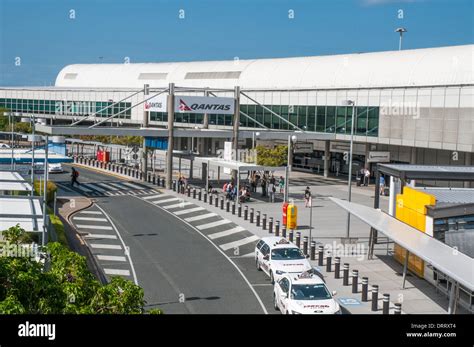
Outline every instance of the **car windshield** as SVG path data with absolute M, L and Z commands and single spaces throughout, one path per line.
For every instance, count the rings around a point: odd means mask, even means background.
M 291 295 L 292 299 L 297 300 L 324 300 L 331 299 L 331 295 L 324 284 L 298 284 L 292 286 L 291 291 Z
M 273 249 L 271 253 L 271 259 L 274 260 L 293 260 L 304 259 L 305 257 L 301 250 L 297 248 L 280 248 L 276 249 Z

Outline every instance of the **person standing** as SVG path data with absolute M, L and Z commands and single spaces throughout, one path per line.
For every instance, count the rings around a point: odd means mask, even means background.
M 267 184 L 266 179 L 264 176 L 261 180 L 262 196 L 262 197 L 266 197 L 267 195 Z
M 386 195 L 384 194 L 385 192 L 385 179 L 383 175 L 381 175 L 380 178 L 379 188 L 380 192 L 379 190 L 380 195 Z
M 364 175 L 364 186 L 368 186 L 369 184 L 370 176 L 370 172 L 366 167 Z
M 269 201 L 273 203 L 275 199 L 275 194 L 276 190 L 274 182 L 273 184 L 271 179 L 268 187 L 269 193 Z
M 71 179 L 71 185 L 73 188 L 74 184 L 80 185 L 80 184 L 77 180 L 77 179 L 79 176 L 79 172 L 73 167 L 72 166 Z
M 280 176 L 279 181 L 279 186 L 280 194 L 283 194 L 285 184 L 285 180 L 284 180 L 283 176 Z
M 311 192 L 309 187 L 306 187 L 306 189 L 304 193 L 305 205 L 305 207 L 311 207 Z

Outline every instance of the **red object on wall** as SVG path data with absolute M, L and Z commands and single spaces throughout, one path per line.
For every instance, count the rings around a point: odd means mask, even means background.
M 110 152 L 101 150 L 98 150 L 96 156 L 97 160 L 101 162 L 109 162 L 110 160 Z
M 96 159 L 99 161 L 103 161 L 103 154 L 104 152 L 100 150 L 98 150 L 96 155 Z
M 287 211 L 289 203 L 288 202 L 284 202 L 282 206 L 282 225 L 286 226 L 287 224 Z

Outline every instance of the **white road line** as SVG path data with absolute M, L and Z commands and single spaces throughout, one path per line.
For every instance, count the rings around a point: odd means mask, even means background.
M 97 208 L 103 212 L 103 213 L 109 221 L 110 225 L 111 224 L 120 240 L 123 246 L 126 251 L 125 254 L 128 258 L 133 277 L 134 283 L 139 286 L 136 273 L 130 253 L 130 248 L 126 246 L 120 234 L 120 233 L 112 220 L 99 205 L 96 205 Z
M 96 183 L 96 184 L 101 186 L 102 187 L 106 188 L 110 190 L 117 190 L 117 188 L 113 186 L 103 182 L 99 182 L 101 183 Z
M 130 187 L 134 189 L 140 190 L 144 189 L 143 187 L 133 184 L 129 182 L 119 182 L 122 184 L 126 186 Z
M 128 189 L 127 187 L 123 187 L 123 186 L 115 182 L 109 182 L 108 184 L 113 186 L 117 188 L 119 190 L 123 190 Z
M 104 268 L 104 272 L 109 275 L 115 275 L 130 276 L 130 271 L 128 270 L 114 269 L 110 269 Z
M 120 250 L 123 248 L 119 245 L 101 244 L 91 244 L 89 245 L 93 248 L 100 249 L 116 249 Z
M 117 239 L 117 237 L 116 235 L 100 234 L 89 234 L 85 236 L 85 238 L 90 239 Z
M 88 183 L 87 186 L 102 193 L 105 193 L 106 191 L 106 190 L 102 188 L 95 183 Z
M 73 217 L 74 220 L 81 220 L 88 221 L 92 221 L 107 222 L 107 220 L 106 218 L 102 218 L 86 217 Z
M 157 199 L 165 197 L 169 197 L 171 195 L 165 194 L 156 194 L 158 195 L 153 195 L 145 197 L 143 197 L 143 199 L 148 200 L 155 199 L 155 198 Z
M 82 229 L 89 229 L 106 230 L 112 230 L 114 229 L 110 226 L 106 226 L 88 225 L 76 224 L 76 227 Z
M 240 232 L 246 230 L 246 229 L 240 226 L 237 226 L 237 227 L 224 231 L 211 234 L 207 235 L 210 239 L 214 240 L 215 239 L 227 236 Z
M 204 210 L 206 209 L 202 207 L 194 207 L 196 208 L 192 208 L 178 211 L 174 211 L 172 212 L 176 215 L 182 215 L 191 213 Z
M 224 219 L 218 221 L 209 223 L 196 226 L 197 229 L 201 230 L 208 229 L 213 227 L 222 225 L 230 223 L 233 223 L 229 220 Z
M 165 209 L 177 208 L 178 207 L 182 208 L 186 206 L 194 204 L 191 202 L 184 202 L 180 203 L 171 205 L 161 206 Z
M 201 235 L 203 238 L 209 242 L 211 246 L 215 247 L 215 249 L 219 252 L 229 261 L 245 282 L 254 295 L 258 302 L 264 314 L 268 314 L 268 312 L 260 297 L 247 278 L 237 264 L 223 251 L 213 242 L 208 238 L 194 226 L 180 218 L 175 216 L 176 218 L 184 223 Z M 162 209 L 171 215 L 173 215 L 173 213 L 169 211 Z M 151 204 L 152 206 L 151 202 L 145 201 Z M 133 271 L 133 266 L 132 269 Z
M 259 237 L 255 235 L 253 235 L 236 241 L 227 243 L 222 245 L 219 245 L 219 247 L 225 251 L 230 249 L 233 248 L 237 247 L 259 240 Z
M 115 261 L 126 262 L 126 257 L 122 256 L 115 256 L 101 255 L 97 255 L 97 257 L 99 260 L 110 261 Z
M 75 187 L 87 193 L 91 193 L 93 191 L 83 186 L 84 184 L 85 183 L 81 184 L 80 184 L 76 186 Z
M 102 215 L 102 212 L 98 211 L 80 211 L 79 214 L 89 214 L 98 215 Z
M 213 217 L 218 215 L 215 213 L 206 213 L 208 214 L 204 214 L 196 216 L 185 218 L 183 219 L 188 222 L 196 221 Z
M 175 198 L 171 198 L 167 199 L 154 201 L 151 202 L 155 204 L 160 204 L 168 202 L 177 201 L 182 200 L 183 199 Z

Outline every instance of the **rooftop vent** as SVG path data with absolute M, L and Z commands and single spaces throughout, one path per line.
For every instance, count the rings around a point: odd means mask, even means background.
M 79 73 L 67 73 L 64 75 L 64 79 L 66 79 L 73 80 L 77 78 L 78 74 Z
M 237 79 L 240 77 L 241 71 L 219 71 L 217 72 L 189 72 L 185 75 L 185 79 Z
M 140 73 L 138 77 L 139 80 L 164 80 L 166 79 L 168 74 L 166 73 Z

